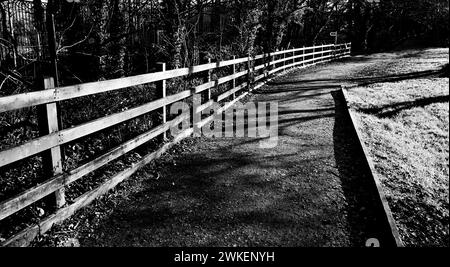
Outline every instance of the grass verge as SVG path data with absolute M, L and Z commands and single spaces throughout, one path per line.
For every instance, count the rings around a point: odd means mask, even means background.
M 409 80 L 395 83 L 372 84 L 366 87 L 356 87 L 349 90 L 349 106 L 356 111 L 364 141 L 374 162 L 376 170 L 379 176 L 400 231 L 403 240 L 407 246 L 448 246 L 449 242 L 449 104 L 449 78 L 434 78 Z

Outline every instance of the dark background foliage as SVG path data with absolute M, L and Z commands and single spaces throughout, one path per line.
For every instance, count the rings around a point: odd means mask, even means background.
M 258 53 L 322 43 L 331 43 L 335 41 L 330 35 L 331 30 L 339 32 L 338 42 L 352 41 L 355 54 L 413 46 L 448 46 L 448 0 L 381 0 L 377 1 L 359 0 L 227 0 L 91 0 L 63 1 L 51 0 L 45 1 L 3 0 L 0 6 L 1 29 L 0 34 L 2 75 L 7 75 L 7 71 L 14 71 L 25 80 L 33 77 L 29 66 L 38 61 L 47 62 L 51 61 L 48 19 L 53 15 L 55 19 L 55 38 L 59 72 L 63 85 L 132 75 L 154 71 L 155 62 L 166 61 L 171 69 L 205 63 L 207 59 L 218 60 Z

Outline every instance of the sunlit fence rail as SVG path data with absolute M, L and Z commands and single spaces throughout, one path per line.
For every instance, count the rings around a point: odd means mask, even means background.
M 351 43 L 334 45 L 332 44 L 292 49 L 249 57 L 210 63 L 181 69 L 165 70 L 165 64 L 160 64 L 161 71 L 136 76 L 55 88 L 52 79 L 45 79 L 45 90 L 0 97 L 0 113 L 36 106 L 44 109 L 47 134 L 0 152 L 0 168 L 32 156 L 41 155 L 47 159 L 42 161 L 52 171 L 51 178 L 0 203 L 0 221 L 51 194 L 55 194 L 56 210 L 53 214 L 26 228 L 2 243 L 3 246 L 26 246 L 37 236 L 49 230 L 54 224 L 62 221 L 106 192 L 168 150 L 174 144 L 193 133 L 193 126 L 177 135 L 157 150 L 141 158 L 139 162 L 116 174 L 94 189 L 80 196 L 70 203 L 66 203 L 64 192 L 65 187 L 159 136 L 168 134 L 170 129 L 178 125 L 190 115 L 180 115 L 169 120 L 167 110 L 171 104 L 181 101 L 185 101 L 195 95 L 204 94 L 201 106 L 191 112 L 200 112 L 215 102 L 223 103 L 218 112 L 222 112 L 247 95 L 250 91 L 261 87 L 269 75 L 294 67 L 305 67 L 349 56 L 351 49 Z M 59 129 L 57 103 L 81 97 L 104 93 L 150 83 L 156 83 L 159 98 L 148 103 L 65 129 Z M 157 110 L 161 111 L 162 123 L 148 131 L 108 151 L 93 160 L 67 172 L 62 172 L 61 146 L 78 139 Z M 191 75 L 197 73 L 206 73 L 208 77 L 207 82 L 171 95 L 167 95 L 165 82 L 170 79 Z M 232 67 L 232 74 L 214 79 L 207 73 L 226 67 Z M 230 89 L 215 95 L 210 93 L 213 88 L 230 82 Z M 204 125 L 211 121 L 211 116 L 199 121 L 198 125 Z

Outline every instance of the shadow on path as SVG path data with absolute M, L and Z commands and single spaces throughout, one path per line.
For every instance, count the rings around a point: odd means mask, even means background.
M 175 155 L 175 164 L 161 169 L 159 179 L 147 179 L 138 193 L 133 194 L 119 205 L 109 218 L 104 219 L 91 236 L 80 238 L 81 244 L 87 246 L 235 246 L 347 247 L 351 246 L 362 247 L 369 238 L 378 238 L 384 245 L 386 236 L 383 232 L 373 190 L 355 136 L 345 115 L 343 102 L 334 91 L 340 87 L 335 80 L 317 80 L 317 84 L 298 85 L 306 81 L 298 79 L 307 75 L 301 73 L 278 81 L 255 94 L 254 102 L 278 101 L 280 110 L 279 117 L 279 139 L 276 148 L 262 149 L 258 145 L 259 138 L 237 138 L 197 139 L 192 151 Z M 307 77 L 321 77 L 312 70 Z M 146 175 L 145 168 L 140 175 Z
M 356 86 L 365 86 L 376 83 L 393 82 L 405 80 L 412 79 L 422 78 L 432 76 L 438 76 L 443 74 L 447 71 L 444 68 L 439 70 L 431 70 L 399 74 L 374 77 L 373 76 L 369 77 L 347 78 L 345 79 L 312 79 L 298 80 L 280 81 L 268 83 L 268 85 L 276 86 L 283 85 L 303 84 L 326 83 L 332 83 L 339 84 L 345 82 L 351 82 L 356 83 Z M 319 88 L 321 85 L 311 85 L 310 89 L 311 88 Z

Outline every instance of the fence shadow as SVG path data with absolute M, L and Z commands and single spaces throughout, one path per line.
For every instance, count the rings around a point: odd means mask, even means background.
M 352 82 L 356 84 L 353 86 L 364 86 L 376 83 L 395 82 L 405 80 L 414 79 L 432 76 L 437 76 L 444 74 L 446 70 L 442 69 L 437 70 L 431 70 L 390 75 L 386 75 L 373 77 L 363 77 L 340 79 L 312 79 L 300 80 L 280 81 L 268 83 L 268 85 L 274 85 L 272 86 L 282 85 L 305 84 L 319 83 L 327 82 L 331 82 L 335 85 L 345 82 Z
M 419 107 L 423 107 L 431 104 L 438 103 L 442 103 L 449 102 L 450 96 L 448 95 L 439 96 L 419 99 L 412 101 L 399 102 L 394 104 L 386 105 L 379 107 L 358 109 L 358 111 L 369 114 L 374 115 L 381 118 L 387 118 L 392 117 L 396 115 L 401 111 L 413 108 Z
M 335 235 L 335 231 L 328 213 L 334 214 L 336 208 L 332 205 L 314 206 L 317 198 L 328 199 L 319 187 L 327 181 L 310 180 L 312 187 L 290 184 L 298 181 L 298 172 L 306 174 L 312 171 L 314 163 L 323 160 L 319 157 L 299 161 L 296 153 L 288 153 L 281 155 L 250 155 L 246 152 L 232 149 L 241 145 L 240 141 L 231 146 L 224 146 L 208 155 L 198 152 L 187 155 L 177 165 L 164 170 L 159 181 L 149 181 L 143 190 L 133 195 L 95 230 L 96 236 L 80 240 L 83 246 L 105 245 L 110 246 L 285 246 L 325 246 L 331 242 L 327 237 Z M 262 175 L 276 171 L 277 175 Z M 294 158 L 298 167 L 293 167 Z

